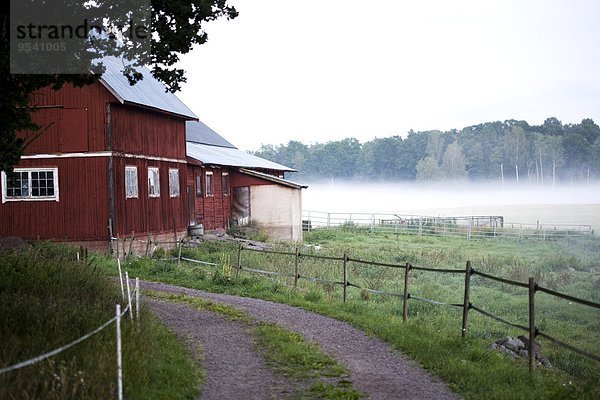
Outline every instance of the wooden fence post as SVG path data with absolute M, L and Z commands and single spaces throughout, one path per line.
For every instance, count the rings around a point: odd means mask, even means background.
M 346 253 L 344 253 L 343 258 L 343 302 L 345 303 L 347 302 L 347 298 L 348 278 L 348 273 L 347 264 L 348 258 Z
M 462 330 L 462 334 L 463 339 L 466 335 L 468 326 L 468 313 L 470 305 L 470 279 L 472 274 L 472 270 L 471 261 L 467 261 L 466 266 L 465 275 L 464 298 L 463 307 Z
M 295 260 L 294 279 L 294 287 L 297 288 L 299 276 L 299 255 L 300 255 L 298 246 L 295 249 Z
M 537 284 L 534 277 L 530 277 L 529 280 L 529 340 L 528 350 L 529 366 L 530 372 L 533 372 L 535 365 L 535 340 L 536 336 L 535 315 L 535 293 Z
M 238 246 L 237 262 L 236 275 L 236 279 L 238 279 L 241 268 L 241 259 L 242 245 L 240 242 Z
M 179 241 L 178 246 L 179 246 L 178 253 L 178 265 L 180 265 L 181 259 L 181 255 L 182 251 L 183 243 L 184 238 L 183 238 Z
M 408 275 L 411 268 L 411 267 L 410 263 L 406 263 L 405 270 L 404 282 L 403 303 L 403 321 L 406 321 L 408 316 L 408 301 L 409 297 L 408 288 Z
M 176 216 L 174 214 L 173 216 L 173 225 L 174 241 L 176 242 L 178 241 L 177 232 Z
M 112 221 L 111 219 L 108 219 L 109 238 L 109 254 L 111 254 L 112 255 L 114 251 L 113 244 L 113 239 L 112 241 L 113 236 Z
M 151 235 L 152 234 L 148 233 L 145 252 L 145 257 L 148 257 L 149 249 L 149 248 L 151 244 Z
M 132 231 L 131 241 L 129 247 L 128 254 L 127 252 L 127 257 L 128 259 L 131 255 L 133 244 L 133 243 L 135 239 L 134 232 Z
M 116 243 L 116 258 L 118 259 L 120 258 L 119 249 L 119 238 L 117 233 L 116 240 L 115 239 Z

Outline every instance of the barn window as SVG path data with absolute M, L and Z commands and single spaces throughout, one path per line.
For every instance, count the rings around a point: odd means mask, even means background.
M 208 170 L 205 174 L 205 192 L 207 197 L 210 197 L 214 195 L 213 190 L 213 184 L 212 180 L 213 176 L 213 172 L 209 171 Z
M 13 176 L 9 176 L 4 172 L 2 172 L 2 202 L 11 201 L 50 200 L 59 201 L 58 178 L 58 168 L 15 168 Z
M 179 169 L 169 169 L 169 193 L 170 197 L 179 197 L 180 195 L 179 173 Z
M 125 166 L 125 190 L 126 198 L 138 198 L 138 185 L 137 166 Z
M 224 196 L 228 196 L 230 195 L 229 180 L 229 173 L 227 172 L 223 172 L 222 175 L 222 186 L 223 194 Z
M 201 174 L 197 174 L 196 177 L 196 197 L 201 197 L 202 195 L 202 176 Z
M 159 169 L 155 167 L 148 167 L 148 192 L 150 197 L 160 197 L 160 186 L 159 173 Z

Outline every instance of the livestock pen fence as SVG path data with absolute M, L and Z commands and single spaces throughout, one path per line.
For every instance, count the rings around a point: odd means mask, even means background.
M 91 338 L 105 329 L 114 323 L 116 328 L 115 334 L 117 363 L 116 368 L 117 390 L 117 399 L 123 400 L 123 377 L 121 319 L 128 313 L 132 323 L 136 320 L 139 325 L 140 309 L 140 303 L 139 278 L 135 277 L 135 286 L 132 290 L 128 271 L 123 275 L 119 258 L 117 261 L 122 298 L 126 306 L 121 310 L 121 304 L 115 304 L 115 316 L 105 322 L 93 330 L 78 338 L 60 347 L 40 355 L 0 369 L 0 374 L 9 373 L 16 370 L 30 366 L 57 355 Z M 80 254 L 78 251 L 77 256 L 77 261 L 80 262 Z
M 302 220 L 303 230 L 307 231 L 326 228 L 341 228 L 358 231 L 375 232 L 395 234 L 410 234 L 422 236 L 464 237 L 468 239 L 491 238 L 499 238 L 549 240 L 555 238 L 592 236 L 593 232 L 591 225 L 556 224 L 547 224 L 543 223 L 529 224 L 506 222 L 503 216 L 467 216 L 445 217 L 393 214 L 365 213 L 338 213 L 304 210 Z
M 238 278 L 242 272 L 277 277 L 282 277 L 293 281 L 293 286 L 297 288 L 301 280 L 332 286 L 341 286 L 343 302 L 347 302 L 349 289 L 353 288 L 373 295 L 390 296 L 402 299 L 402 319 L 407 321 L 410 301 L 417 301 L 439 306 L 448 306 L 462 311 L 461 334 L 463 338 L 468 334 L 469 316 L 472 311 L 507 325 L 527 332 L 529 343 L 534 344 L 536 338 L 543 338 L 561 347 L 593 360 L 600 362 L 600 356 L 590 353 L 558 339 L 540 330 L 536 323 L 536 293 L 540 292 L 561 299 L 596 309 L 600 309 L 600 303 L 575 297 L 540 286 L 534 276 L 525 283 L 503 278 L 481 272 L 472 267 L 471 262 L 467 260 L 465 269 L 445 269 L 416 266 L 409 263 L 384 263 L 353 258 L 348 254 L 337 256 L 328 256 L 301 252 L 297 246 L 293 252 L 289 251 L 250 247 L 239 244 L 237 250 L 237 259 L 232 264 L 229 257 L 222 257 L 221 263 L 213 263 L 182 256 L 182 248 L 188 244 L 183 239 L 179 245 L 177 263 L 186 262 L 219 268 Z M 499 282 L 506 285 L 527 289 L 528 297 L 528 326 L 512 322 L 485 310 L 471 301 L 471 280 L 474 275 L 484 279 Z M 411 271 L 421 271 L 439 274 L 451 274 L 464 276 L 464 289 L 462 302 L 452 304 L 411 294 L 409 286 Z M 370 266 L 401 271 L 402 276 L 397 275 L 403 283 L 403 292 L 395 292 L 363 287 L 353 282 L 350 273 L 350 264 L 355 268 Z M 287 265 L 288 271 L 260 269 L 245 265 L 243 255 L 252 253 L 276 257 L 275 264 Z M 322 267 L 332 267 L 334 263 L 338 265 L 337 277 L 331 274 L 327 277 L 319 276 L 310 276 L 304 273 L 302 263 L 308 259 L 322 262 Z M 535 364 L 535 351 L 528 351 L 529 367 L 533 371 Z M 282 260 L 287 257 L 287 262 Z

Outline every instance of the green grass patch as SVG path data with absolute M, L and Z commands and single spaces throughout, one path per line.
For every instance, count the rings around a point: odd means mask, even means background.
M 0 255 L 0 367 L 6 367 L 47 352 L 70 342 L 93 330 L 114 316 L 116 303 L 122 303 L 120 292 L 105 275 L 107 259 L 97 256 L 76 263 L 76 249 L 53 244 L 40 243 L 18 251 L 3 251 Z M 115 398 L 117 389 L 115 324 L 112 324 L 100 333 L 66 351 L 39 363 L 0 375 L 0 399 L 44 398 L 49 399 L 70 399 L 75 398 L 98 399 Z M 145 399 L 167 398 L 178 399 L 189 399 L 197 397 L 201 376 L 185 349 L 170 331 L 166 330 L 146 308 L 142 307 L 139 327 L 132 323 L 127 315 L 122 319 L 123 367 L 124 396 L 128 398 Z
M 314 344 L 306 342 L 302 336 L 296 333 L 288 331 L 273 324 L 261 323 L 254 330 L 260 347 L 266 350 L 265 354 L 268 362 L 275 367 L 276 370 L 291 378 L 302 379 L 324 377 L 340 377 L 348 375 L 348 371 L 334 360 L 320 351 L 318 347 Z

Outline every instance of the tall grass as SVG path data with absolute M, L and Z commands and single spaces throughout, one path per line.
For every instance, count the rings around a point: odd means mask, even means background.
M 106 277 L 107 260 L 97 257 L 77 263 L 74 249 L 53 244 L 39 243 L 23 250 L 0 252 L 0 367 L 6 367 L 57 348 L 86 334 L 114 316 L 116 303 L 123 302 L 113 282 Z M 0 375 L 0 398 L 5 399 L 108 399 L 116 397 L 116 351 L 115 328 L 114 324 L 91 338 L 62 353 L 42 362 Z M 123 372 L 125 397 L 139 399 L 174 398 L 193 398 L 197 393 L 199 385 L 199 374 L 186 352 L 173 335 L 160 324 L 149 311 L 142 307 L 140 327 L 131 324 L 128 316 L 122 321 L 123 337 Z

